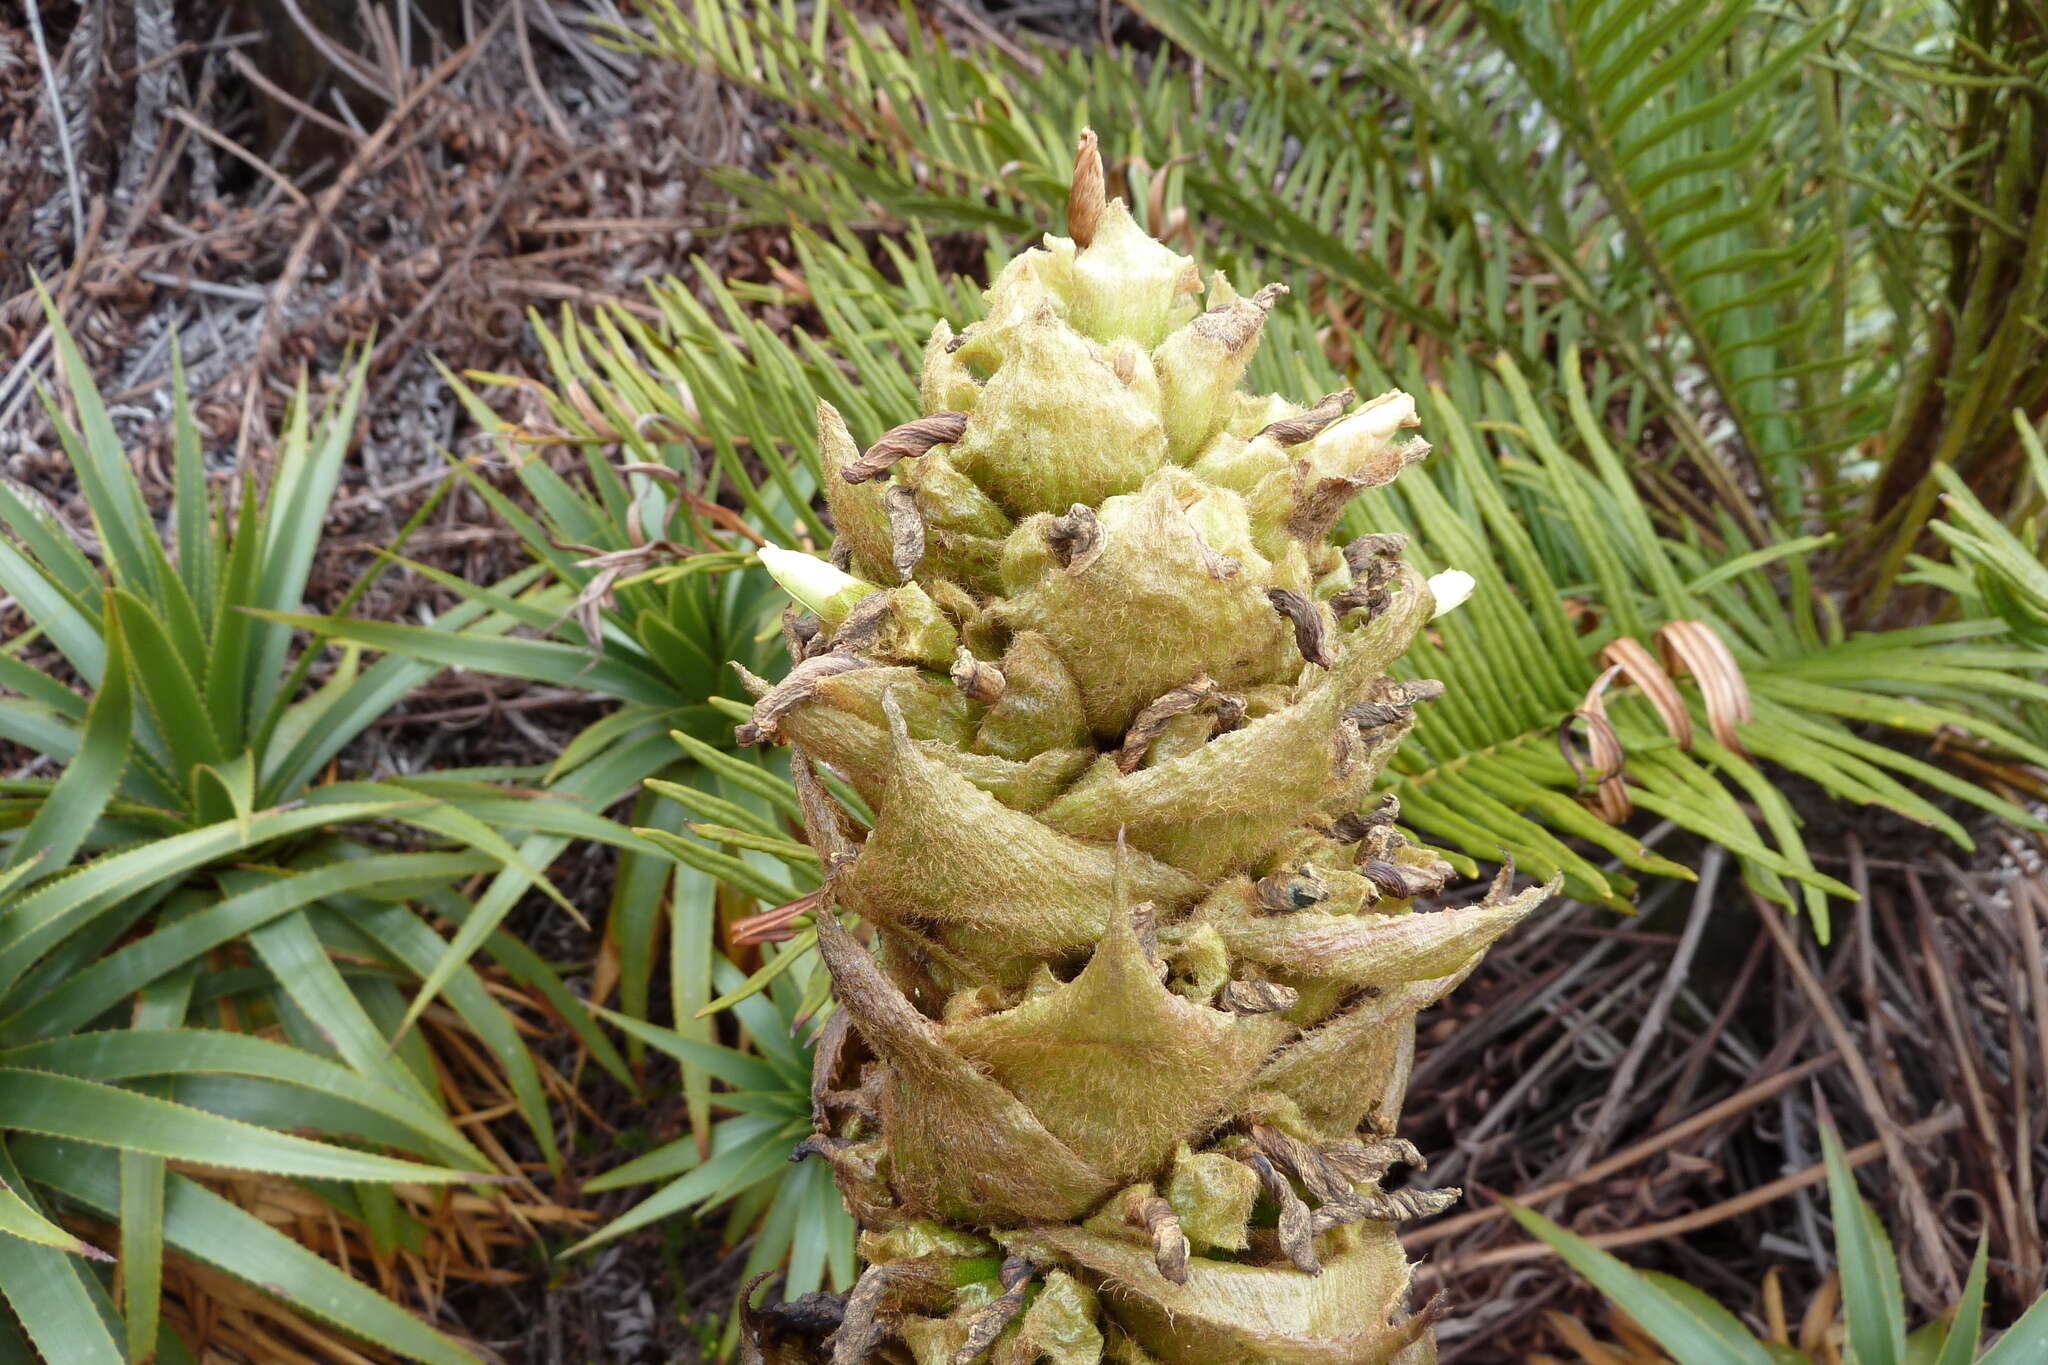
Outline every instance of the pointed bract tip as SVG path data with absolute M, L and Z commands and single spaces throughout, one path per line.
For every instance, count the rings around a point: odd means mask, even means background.
M 1105 175 L 1097 138 L 1093 130 L 1084 128 L 1079 136 L 1067 209 L 1068 234 L 1079 247 L 1085 248 L 1092 243 L 1106 199 Z

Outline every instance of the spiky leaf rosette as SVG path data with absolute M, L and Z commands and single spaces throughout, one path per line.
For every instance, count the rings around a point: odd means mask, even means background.
M 840 1005 L 818 1045 L 812 1154 L 829 1161 L 863 1232 L 864 1271 L 851 1294 L 748 1315 L 754 1359 L 811 1362 L 1356 1365 L 1428 1358 L 1430 1311 L 1412 1312 L 1395 1221 L 1439 1208 L 1456 1192 L 1387 1191 L 1381 1179 L 1420 1156 L 1395 1135 L 1418 1010 L 1441 998 L 1544 893 L 1510 894 L 1507 879 L 1466 905 L 1417 914 L 1410 900 L 1442 889 L 1450 867 L 1399 835 L 1373 781 L 1433 684 L 1396 682 L 1386 671 L 1435 607 L 1394 533 L 1333 547 L 1329 532 L 1352 493 L 1387 481 L 1424 452 L 1409 396 L 1333 394 L 1308 407 L 1238 388 L 1278 289 L 1247 297 L 1142 232 L 1119 201 L 1105 201 L 1092 137 L 1083 137 L 1069 229 L 1009 263 L 989 289 L 987 318 L 959 335 L 939 325 L 922 376 L 923 415 L 861 453 L 835 410 L 819 403 L 819 436 L 838 539 L 833 564 L 785 552 L 764 557 L 809 613 L 788 618 L 793 671 L 759 696 L 741 741 L 789 743 L 811 838 L 831 874 L 818 934 Z M 814 764 L 841 775 L 875 814 L 864 830 L 825 793 Z M 834 918 L 835 899 L 872 932 L 865 944 Z

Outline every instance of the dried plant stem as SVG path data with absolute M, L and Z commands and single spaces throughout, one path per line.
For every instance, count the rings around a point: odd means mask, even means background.
M 74 246 L 83 255 L 86 234 L 84 198 L 56 71 L 49 50 L 40 15 L 40 4 L 33 0 L 25 8 L 38 63 L 41 69 L 50 106 L 54 130 L 66 176 L 74 234 Z
M 1644 1160 L 1726 1120 L 1737 1117 L 1836 1062 L 1840 1055 L 1832 1050 L 1781 1071 L 1700 1111 L 1660 1132 L 1570 1176 L 1513 1196 L 1514 1202 L 1533 1205 L 1597 1181 Z M 1505 1205 L 1496 1205 L 1431 1223 L 1402 1238 L 1409 1249 L 1425 1246 L 1506 1216 Z
M 1568 1173 L 1583 1167 L 1610 1136 L 1652 1044 L 1661 1033 L 1674 1000 L 1687 979 L 1692 962 L 1711 913 L 1726 860 L 1726 850 L 1717 844 L 1707 847 L 1687 921 L 1664 978 L 1620 1063 L 1616 1066 L 1606 1095 L 1569 1161 Z
M 2048 895 L 2034 882 L 2019 880 L 2013 886 L 2012 911 L 2019 933 L 2035 1024 L 2032 1035 L 2040 1053 L 2041 1074 L 2048 1079 L 2048 965 L 2044 965 L 2041 925 L 2041 916 L 2048 908 Z
M 1677 1237 L 1726 1220 L 1790 1194 L 1825 1182 L 1826 1164 L 1817 1162 L 1805 1169 L 1689 1215 L 1585 1238 L 1593 1245 L 1607 1250 Z M 1440 1279 L 1489 1266 L 1546 1258 L 1557 1254 L 1547 1245 L 1536 1241 L 1495 1248 L 1468 1257 L 1420 1266 L 1416 1277 Z M 1887 1148 L 1897 1144 L 1897 1139 L 1918 1143 L 1946 1134 L 1964 1126 L 1965 1118 L 1959 1109 L 1950 1108 L 1898 1131 L 1893 1142 L 1880 1139 L 1862 1144 L 1845 1154 L 1852 1169 L 1889 1155 Z
M 326 192 L 322 192 L 293 246 L 275 285 L 260 330 L 245 390 L 236 454 L 238 465 L 246 456 L 254 436 L 262 386 L 258 378 L 267 363 L 285 307 L 310 258 L 311 249 L 321 229 L 352 185 L 367 173 L 410 114 L 425 98 L 460 70 L 506 19 L 509 10 L 501 10 L 472 41 L 439 63 L 397 101 L 386 120 L 363 143 Z
M 1914 1225 L 1914 1235 L 1907 1239 L 1932 1277 L 1936 1296 L 1941 1302 L 1951 1302 L 1961 1293 L 1950 1257 L 1944 1253 L 1948 1239 L 1917 1174 L 1907 1160 L 1899 1129 L 1863 1057 L 1826 988 L 1814 974 L 1782 919 L 1778 908 L 1752 893 L 1751 899 L 1757 913 L 1805 997 L 1843 1057 L 1859 1095 L 1877 1129 L 1888 1160 L 1897 1175 Z

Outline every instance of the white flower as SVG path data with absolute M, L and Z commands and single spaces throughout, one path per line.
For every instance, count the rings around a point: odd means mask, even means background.
M 877 585 L 865 582 L 812 555 L 768 544 L 759 547 L 757 554 L 761 564 L 789 596 L 829 625 L 837 625 L 856 602 L 880 590 Z
M 1389 390 L 1341 418 L 1323 433 L 1323 438 L 1334 444 L 1347 443 L 1377 447 L 1392 438 L 1400 430 L 1420 425 L 1414 398 L 1402 390 Z
M 1458 569 L 1450 569 L 1429 577 L 1428 583 L 1435 605 L 1432 619 L 1442 615 L 1460 605 L 1470 597 L 1475 587 L 1475 580 L 1471 574 Z

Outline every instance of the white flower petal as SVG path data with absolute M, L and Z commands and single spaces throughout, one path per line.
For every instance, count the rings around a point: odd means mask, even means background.
M 1435 605 L 1432 619 L 1458 607 L 1471 596 L 1475 586 L 1475 580 L 1472 575 L 1461 570 L 1450 569 L 1429 577 L 1428 583 Z

